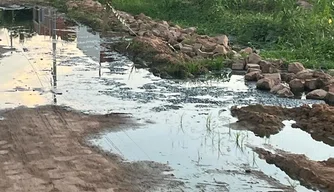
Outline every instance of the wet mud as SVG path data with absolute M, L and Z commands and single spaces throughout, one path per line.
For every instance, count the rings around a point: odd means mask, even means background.
M 291 178 L 298 179 L 301 183 L 303 185 L 313 190 L 318 190 L 328 192 L 334 191 L 334 159 L 330 158 L 324 161 L 313 161 L 308 159 L 305 155 L 297 154 L 293 154 L 283 151 L 279 150 L 275 150 L 275 152 L 271 152 L 261 148 L 254 148 L 254 151 L 259 154 L 259 157 L 266 160 L 267 163 L 272 164 L 278 167 L 282 170 L 286 172 Z
M 164 184 L 165 188 L 173 182 L 166 182 L 165 178 L 172 178 L 171 175 L 162 174 L 162 172 L 171 170 L 165 165 L 147 161 L 130 163 L 123 162 L 118 156 L 103 153 L 96 148 L 91 148 L 85 141 L 86 136 L 103 130 L 116 128 L 126 124 L 133 125 L 132 119 L 125 114 L 93 115 L 86 115 L 67 108 L 56 106 L 44 106 L 36 108 L 26 108 L 22 107 L 8 110 L 3 110 L 0 112 L 2 119 L 0 123 L 0 167 L 1 171 L 0 176 L 0 191 L 39 191 L 43 192 L 48 191 L 69 191 L 69 192 L 80 191 L 151 191 Z
M 231 108 L 231 113 L 240 120 L 236 123 L 234 125 L 235 128 L 247 129 L 252 131 L 259 136 L 269 136 L 273 134 L 277 134 L 284 126 L 282 122 L 284 120 L 294 120 L 297 122 L 292 125 L 292 127 L 301 129 L 309 133 L 314 139 L 318 141 L 322 141 L 330 146 L 334 146 L 334 107 L 326 104 L 322 104 L 304 105 L 299 107 L 291 108 L 287 108 L 276 106 L 264 106 L 259 104 L 257 105 L 251 105 L 244 107 L 239 107 L 241 108 L 235 106 Z

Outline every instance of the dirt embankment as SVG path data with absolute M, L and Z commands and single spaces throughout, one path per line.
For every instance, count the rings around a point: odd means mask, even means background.
M 294 179 L 298 179 L 301 183 L 303 185 L 311 189 L 317 189 L 326 192 L 330 192 L 334 191 L 334 158 L 331 158 L 326 161 L 313 161 L 308 159 L 305 155 L 293 154 L 288 153 L 277 149 L 275 154 L 265 150 L 261 148 L 254 148 L 254 151 L 258 153 L 260 158 L 265 159 L 267 163 L 276 165 L 278 167 L 282 170 L 286 172 L 290 177 Z
M 267 136 L 278 133 L 284 126 L 282 122 L 284 120 L 294 120 L 297 122 L 291 126 L 295 128 L 299 128 L 311 134 L 311 135 L 315 140 L 322 141 L 329 145 L 334 146 L 334 107 L 330 106 L 326 104 L 315 104 L 311 106 L 305 105 L 300 107 L 292 108 L 286 108 L 275 106 L 252 105 L 240 108 L 236 107 L 231 107 L 231 114 L 239 119 L 236 125 L 238 128 L 242 128 L 247 129 L 253 131 L 257 135 L 262 137 Z
M 89 134 L 96 133 L 103 128 L 115 128 L 122 124 L 131 123 L 131 119 L 121 114 L 99 115 L 86 115 L 81 113 L 68 110 L 58 106 L 45 106 L 36 108 L 18 108 L 0 112 L 1 119 L 0 124 L 0 191 L 32 191 L 36 192 L 55 191 L 71 192 L 80 191 L 148 191 L 160 185 L 166 184 L 164 178 L 169 177 L 161 174 L 167 167 L 163 165 L 151 162 L 145 162 L 125 163 L 118 157 L 102 153 L 98 153 L 99 149 L 92 148 L 87 145 L 83 138 Z

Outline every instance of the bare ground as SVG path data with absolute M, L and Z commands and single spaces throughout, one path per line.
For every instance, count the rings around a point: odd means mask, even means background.
M 261 148 L 254 148 L 254 151 L 259 154 L 260 158 L 265 159 L 267 163 L 276 165 L 278 167 L 282 170 L 286 172 L 290 177 L 294 179 L 298 179 L 301 183 L 303 185 L 311 189 L 317 189 L 321 191 L 330 192 L 334 191 L 334 158 L 330 158 L 326 161 L 313 161 L 308 159 L 305 155 L 288 153 L 284 151 L 278 150 L 274 151 L 277 153 L 272 153 Z
M 291 126 L 295 128 L 299 128 L 311 134 L 312 138 L 318 141 L 322 141 L 329 145 L 334 146 L 334 107 L 326 104 L 315 104 L 311 107 L 306 105 L 300 107 L 292 108 L 287 108 L 276 106 L 251 105 L 244 107 L 238 108 L 233 106 L 231 110 L 232 115 L 238 117 L 238 122 L 231 126 L 235 128 L 247 129 L 253 131 L 256 135 L 261 136 L 269 136 L 278 133 L 284 126 L 282 122 L 284 120 L 294 120 L 297 122 Z
M 89 134 L 100 132 L 104 128 L 115 128 L 126 123 L 131 123 L 131 119 L 123 114 L 95 115 L 87 115 L 57 106 L 44 106 L 36 108 L 18 108 L 9 110 L 1 111 L 0 132 L 0 191 L 25 191 L 44 192 L 48 191 L 52 192 L 61 191 L 67 192 L 84 191 L 113 191 L 117 192 L 124 191 L 149 191 L 154 188 L 167 184 L 166 178 L 170 176 L 162 175 L 162 171 L 170 169 L 167 166 L 151 162 L 124 163 L 119 157 L 107 155 L 99 152 L 99 150 L 89 147 L 84 138 Z

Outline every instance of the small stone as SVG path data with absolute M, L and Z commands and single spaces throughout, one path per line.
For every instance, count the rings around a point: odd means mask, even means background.
M 249 55 L 247 59 L 247 63 L 258 64 L 259 64 L 260 60 L 261 62 L 261 57 L 257 54 L 255 53 L 253 53 Z
M 289 82 L 289 86 L 290 86 L 292 92 L 297 93 L 303 92 L 304 90 L 304 81 L 300 79 L 293 79 L 293 80 Z
M 216 37 L 217 43 L 217 44 L 225 46 L 227 48 L 228 48 L 228 44 L 229 40 L 227 36 L 225 35 L 220 35 L 222 36 L 218 36 Z
M 322 71 L 313 71 L 313 77 L 318 78 L 331 79 L 332 77 L 332 76 Z
M 292 62 L 294 63 L 290 63 L 288 66 L 288 72 L 290 73 L 294 73 L 296 74 L 301 71 L 305 70 L 304 66 L 302 66 L 304 65 L 298 62 Z
M 264 90 L 271 90 L 271 89 L 274 85 L 274 81 L 271 79 L 265 78 L 261 78 L 263 79 L 258 80 L 256 84 L 257 89 Z
M 328 92 L 325 98 L 325 100 L 328 104 L 333 105 L 334 105 L 334 92 Z
M 220 53 L 218 54 L 226 55 L 228 53 L 225 47 L 226 46 L 221 45 L 217 45 L 215 49 L 214 48 L 213 53 Z
M 297 73 L 296 74 L 296 78 L 305 80 L 306 79 L 311 79 L 313 78 L 313 74 L 314 74 L 313 70 L 307 69 L 300 71 Z
M 202 45 L 201 51 L 207 52 L 211 52 L 215 50 L 217 45 L 218 44 L 209 41 L 205 39 L 198 39 L 198 43 L 201 43 Z
M 255 71 L 260 71 L 261 73 L 261 70 L 257 68 L 248 68 L 247 71 L 247 73 Z
M 330 84 L 326 86 L 324 88 L 325 91 L 334 93 L 334 84 Z
M 261 71 L 252 71 L 254 72 L 250 72 L 245 75 L 245 80 L 250 81 L 256 81 L 260 79 L 261 75 Z
M 325 99 L 325 98 L 327 95 L 327 91 L 326 91 L 322 89 L 317 89 L 315 90 L 314 90 L 308 93 L 306 96 L 307 99 L 314 99 L 321 100 Z
M 202 48 L 202 44 L 198 43 L 196 43 L 193 45 L 193 49 L 195 52 L 201 49 Z
M 263 74 L 265 78 L 271 79 L 273 80 L 275 85 L 279 84 L 280 82 L 281 84 L 281 77 L 280 73 L 265 73 L 267 74 Z
M 238 53 L 243 54 L 247 54 L 248 55 L 253 53 L 253 52 L 252 48 L 248 47 L 247 48 L 240 50 L 240 52 Z
M 212 52 L 204 52 L 200 50 L 198 50 L 197 55 L 202 57 L 205 58 L 209 58 L 213 57 L 214 53 Z
M 182 51 L 180 52 L 189 53 L 193 52 L 193 51 L 192 47 L 188 46 L 182 46 L 180 50 Z
M 235 61 L 232 65 L 232 70 L 244 70 L 245 66 L 245 62 L 242 60 L 239 60 Z
M 143 35 L 147 32 L 145 31 L 139 31 L 137 34 L 140 36 L 145 36 Z
M 263 73 L 272 73 L 274 72 L 274 68 L 272 64 L 270 62 L 262 60 L 262 61 L 259 62 L 259 64 Z
M 289 82 L 297 76 L 293 73 L 281 73 L 281 77 L 282 81 L 287 82 Z
M 290 98 L 294 97 L 294 95 L 289 88 L 286 87 L 282 89 L 278 91 L 277 90 L 277 94 L 279 97 L 283 97 Z
M 272 93 L 277 93 L 278 91 L 283 89 L 287 87 L 281 83 L 278 84 L 272 87 L 273 88 L 269 91 Z
M 305 89 L 310 91 L 314 90 L 318 88 L 318 80 L 316 79 L 306 79 L 305 82 Z
M 259 69 L 260 69 L 260 65 L 258 64 L 250 64 L 250 63 L 246 65 L 246 69 L 252 68 Z
M 176 50 L 182 50 L 180 49 L 184 46 L 180 43 L 178 43 L 173 46 Z
M 196 32 L 196 28 L 194 27 L 188 27 L 190 28 L 186 28 L 181 31 L 188 34 L 192 34 Z
M 154 36 L 159 37 L 160 37 L 160 31 L 156 29 L 153 29 L 152 32 Z
M 333 77 L 334 77 L 334 69 L 330 69 L 326 72 Z

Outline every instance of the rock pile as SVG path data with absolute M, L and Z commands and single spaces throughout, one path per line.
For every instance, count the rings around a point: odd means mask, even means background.
M 289 64 L 286 72 L 281 72 L 282 66 L 276 63 L 262 60 L 260 56 L 254 53 L 251 53 L 244 62 L 237 61 L 232 65 L 232 69 L 246 69 L 247 73 L 245 76 L 245 80 L 250 81 L 257 81 L 256 88 L 263 90 L 267 90 L 282 97 L 293 97 L 307 91 L 308 93 L 306 96 L 307 99 L 317 99 L 324 100 L 331 104 L 334 104 L 334 78 L 330 75 L 322 71 L 313 70 L 305 68 L 302 63 L 294 62 Z
M 229 46 L 229 38 L 225 35 L 220 35 L 212 37 L 205 35 L 198 35 L 195 27 L 183 28 L 175 24 L 165 21 L 158 21 L 154 20 L 150 17 L 145 15 L 142 13 L 138 15 L 134 16 L 122 11 L 118 11 L 119 16 L 125 21 L 131 29 L 140 38 L 150 39 L 154 40 L 158 39 L 164 42 L 169 45 L 172 50 L 182 53 L 186 57 L 197 59 L 201 59 L 212 58 L 219 56 L 223 56 L 229 54 L 238 54 L 232 50 Z

